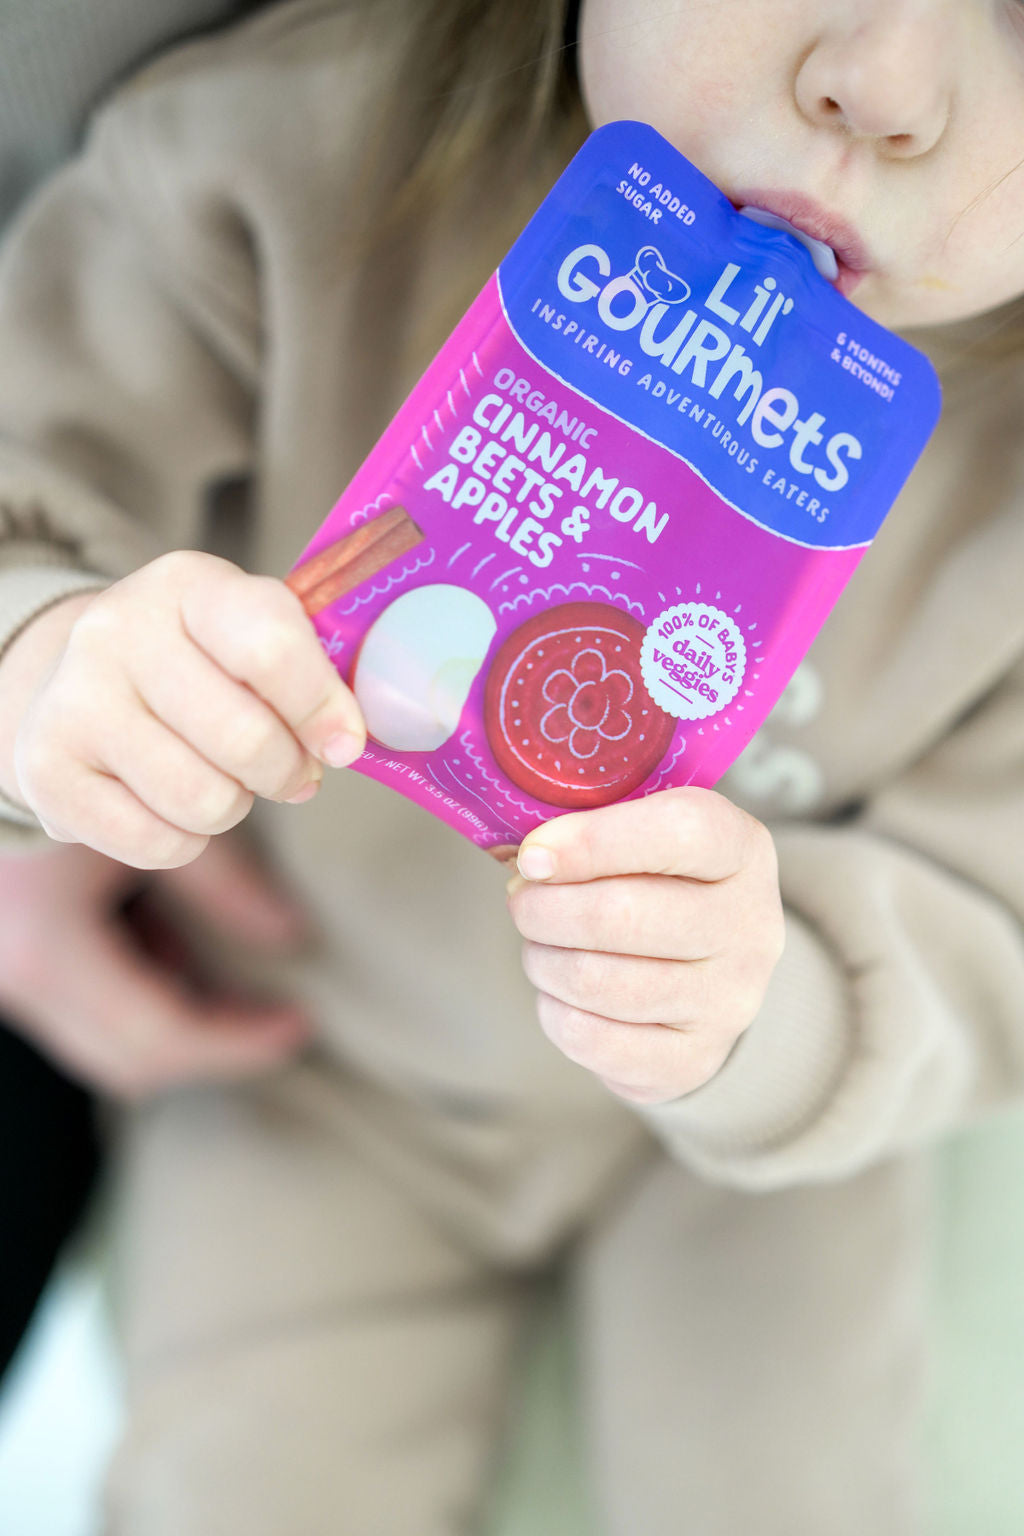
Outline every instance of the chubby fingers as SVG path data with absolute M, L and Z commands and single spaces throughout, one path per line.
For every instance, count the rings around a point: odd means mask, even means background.
M 568 1007 L 630 1024 L 658 1024 L 682 1028 L 690 1026 L 706 1012 L 710 982 L 708 961 L 683 962 L 652 959 L 565 948 L 528 941 L 521 947 L 524 972 L 537 991 L 559 1001 Z
M 761 823 L 712 790 L 683 787 L 592 810 L 572 813 L 549 821 L 526 838 L 518 851 L 518 869 L 527 879 L 536 881 L 583 882 L 618 875 L 651 873 L 709 882 L 729 879 L 754 857 L 766 857 L 771 843 Z
M 760 968 L 752 963 L 726 968 L 714 960 L 678 962 L 568 949 L 527 941 L 523 947 L 524 970 L 537 991 L 537 1014 L 546 1035 L 568 1058 L 591 1071 L 622 1096 L 653 1103 L 681 1096 L 709 1080 L 724 1062 L 736 1040 L 756 1017 L 764 994 Z
M 545 1034 L 566 1057 L 596 1075 L 612 1092 L 633 1102 L 649 1104 L 663 1103 L 689 1093 L 710 1080 L 723 1064 L 734 1042 L 735 1034 L 686 1031 L 660 1024 L 627 1023 L 570 1006 L 561 999 L 542 992 L 537 997 L 538 1018 Z
M 230 677 L 249 688 L 281 718 L 309 753 L 332 766 L 342 766 L 354 760 L 365 747 L 365 727 L 356 701 L 327 658 L 297 598 L 284 583 L 270 577 L 249 575 L 221 561 L 212 566 L 208 560 L 188 566 L 191 580 L 183 584 L 180 611 L 182 625 L 192 641 Z M 164 559 L 186 559 L 191 552 L 180 552 Z
M 293 802 L 315 794 L 325 763 L 338 767 L 354 761 L 365 746 L 365 729 L 357 703 L 331 665 L 296 595 L 275 578 L 249 575 L 227 561 L 199 551 L 180 550 L 160 557 L 94 597 L 74 623 L 61 658 L 24 713 L 16 741 L 15 766 L 22 797 L 54 840 L 83 842 L 113 859 L 141 868 L 173 868 L 196 858 L 211 837 L 237 824 L 248 814 L 256 794 Z
M 231 676 L 188 637 L 175 636 L 176 616 L 168 615 L 163 623 L 142 632 L 125 661 L 126 676 L 136 698 L 143 699 L 151 715 L 150 734 L 157 721 L 180 738 L 206 767 L 207 781 L 215 782 L 213 770 L 248 792 L 251 797 L 288 800 L 308 783 L 321 780 L 324 770 L 321 762 L 306 750 L 283 720 L 253 689 Z M 198 808 L 195 793 L 186 776 L 167 775 L 184 807 Z M 152 808 L 174 824 L 188 826 L 171 807 L 152 803 Z M 130 770 L 122 771 L 118 762 L 113 770 L 132 788 Z M 196 830 L 209 830 L 202 821 Z M 125 755 L 122 742 L 119 755 Z
M 531 882 L 514 875 L 507 885 L 508 906 L 514 923 L 524 939 L 573 951 L 601 951 L 610 955 L 642 957 L 670 961 L 697 961 L 716 955 L 729 941 L 737 922 L 730 887 L 655 875 L 633 875 L 562 884 Z
M 534 832 L 519 849 L 519 874 L 507 883 L 510 913 L 524 941 L 523 966 L 538 992 L 538 1013 L 545 1032 L 564 1054 L 599 1077 L 615 1094 L 641 1102 L 658 1103 L 691 1091 L 712 1077 L 760 1009 L 769 977 L 781 952 L 783 927 L 774 844 L 765 827 L 722 797 L 706 790 L 681 789 L 559 818 Z

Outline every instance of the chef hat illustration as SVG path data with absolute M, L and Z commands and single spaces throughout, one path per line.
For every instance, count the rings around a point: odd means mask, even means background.
M 690 297 L 691 289 L 684 279 L 673 273 L 666 265 L 660 253 L 655 247 L 649 245 L 641 248 L 637 253 L 630 276 L 650 299 L 672 304 L 684 302 Z

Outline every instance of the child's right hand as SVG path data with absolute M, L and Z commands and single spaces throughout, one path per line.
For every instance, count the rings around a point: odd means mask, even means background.
M 331 665 L 299 601 L 282 581 L 246 573 L 229 562 L 204 552 L 180 551 L 162 556 L 86 601 L 47 672 L 34 676 L 14 739 L 10 774 L 14 791 L 57 841 L 82 843 L 137 869 L 176 868 L 198 857 L 210 839 L 245 818 L 256 796 L 282 801 L 310 798 L 322 778 L 322 762 L 342 767 L 362 753 L 366 733 L 357 704 Z M 48 610 L 12 643 L 2 668 L 24 666 L 34 629 L 59 610 Z

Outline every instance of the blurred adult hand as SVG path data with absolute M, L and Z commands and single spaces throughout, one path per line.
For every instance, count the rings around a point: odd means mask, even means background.
M 82 844 L 59 844 L 26 854 L 0 857 L 0 1008 L 7 1022 L 74 1078 L 115 1096 L 134 1100 L 187 1080 L 240 1078 L 268 1071 L 295 1053 L 310 1039 L 311 1023 L 301 1006 L 216 992 L 195 968 L 185 942 L 153 900 L 161 887 L 230 939 L 286 955 L 306 936 L 304 917 L 292 898 L 280 890 L 238 838 L 228 833 L 217 837 L 188 865 L 143 874 Z

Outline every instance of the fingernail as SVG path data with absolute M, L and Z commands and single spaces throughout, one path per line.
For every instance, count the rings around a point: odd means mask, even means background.
M 349 765 L 362 755 L 364 744 L 361 738 L 351 732 L 343 731 L 329 738 L 322 749 L 322 758 L 332 767 L 344 767 Z
M 296 804 L 304 803 L 313 797 L 317 792 L 320 786 L 317 780 L 306 785 L 298 793 L 287 799 L 285 803 Z
M 541 846 L 525 846 L 520 849 L 517 859 L 518 870 L 526 879 L 536 881 L 548 879 L 553 875 L 555 867 L 554 856 L 550 850 Z

